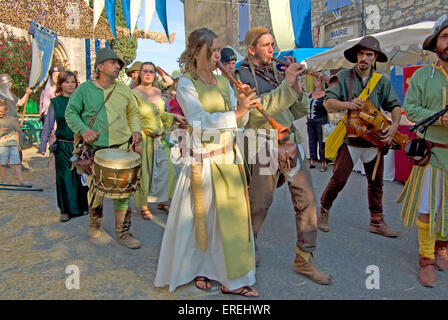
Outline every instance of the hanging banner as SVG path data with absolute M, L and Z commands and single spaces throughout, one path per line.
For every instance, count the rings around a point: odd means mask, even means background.
M 48 76 L 48 72 L 52 64 L 53 53 L 57 40 L 57 33 L 38 24 L 34 21 L 32 21 L 30 26 L 29 33 L 33 36 L 32 45 L 32 61 L 29 84 L 28 87 L 34 90 L 44 83 Z

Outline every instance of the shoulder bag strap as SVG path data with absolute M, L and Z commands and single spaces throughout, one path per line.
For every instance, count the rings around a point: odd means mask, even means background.
M 103 103 L 95 115 L 93 116 L 92 117 L 88 125 L 88 126 L 90 129 L 92 128 L 95 121 L 101 110 L 102 110 L 106 103 L 109 99 L 114 91 L 116 87 L 116 83 L 115 82 L 113 89 L 111 91 L 107 96 Z

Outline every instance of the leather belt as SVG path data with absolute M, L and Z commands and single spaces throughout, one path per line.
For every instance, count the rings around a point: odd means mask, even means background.
M 142 130 L 146 136 L 148 136 L 152 138 L 156 138 L 164 136 L 163 135 L 163 133 L 159 134 L 155 134 L 151 133 L 145 129 L 142 128 Z

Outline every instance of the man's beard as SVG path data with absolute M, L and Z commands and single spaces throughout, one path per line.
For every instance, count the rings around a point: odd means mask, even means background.
M 438 49 L 437 47 L 435 50 L 435 51 L 438 57 L 445 62 L 448 62 L 448 54 L 446 52 L 448 48 L 447 48 L 444 50 L 443 51 Z

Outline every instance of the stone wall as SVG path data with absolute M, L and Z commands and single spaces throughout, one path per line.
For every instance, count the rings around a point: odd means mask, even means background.
M 444 13 L 448 11 L 448 0 L 402 0 L 388 1 L 366 0 L 352 0 L 350 5 L 344 8 L 340 8 L 338 14 L 327 13 L 325 2 L 328 0 L 312 0 L 312 22 L 313 42 L 315 46 L 333 46 L 348 40 L 354 38 L 364 35 L 371 34 L 425 21 L 435 21 Z M 320 26 L 320 35 L 318 40 L 318 32 Z
M 212 30 L 219 36 L 223 47 L 229 45 L 236 49 L 240 54 L 245 55 L 247 51 L 244 41 L 239 41 L 238 35 L 239 31 L 238 10 L 238 4 L 239 0 L 222 0 L 219 2 L 206 2 L 199 0 L 185 0 L 184 5 L 185 27 L 186 39 L 193 30 L 199 27 L 206 27 Z M 249 28 L 260 27 L 265 27 L 272 30 L 271 16 L 269 10 L 268 0 L 249 0 Z

